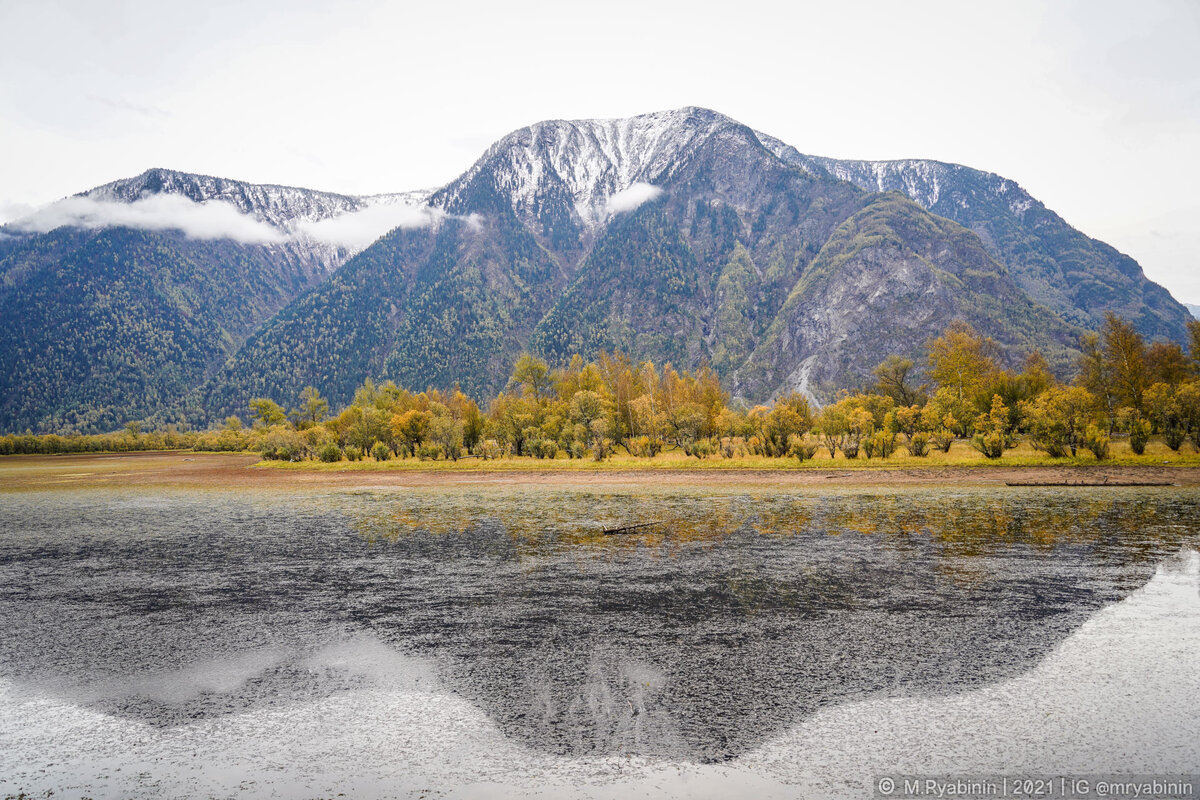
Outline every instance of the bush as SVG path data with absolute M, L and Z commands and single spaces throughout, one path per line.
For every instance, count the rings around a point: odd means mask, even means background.
M 344 451 L 346 458 L 350 461 L 360 461 L 363 456 L 363 451 L 360 447 L 352 445 L 348 445 Z
M 876 457 L 885 459 L 890 457 L 894 452 L 895 448 L 895 435 L 884 431 L 880 431 L 867 438 L 863 442 L 863 450 L 867 458 L 871 458 Z
M 1119 411 L 1118 422 L 1121 428 L 1129 434 L 1129 442 L 1131 450 L 1138 455 L 1143 455 L 1151 433 L 1151 424 L 1137 410 L 1126 408 Z
M 373 446 L 371 450 L 372 457 L 378 462 L 381 462 L 389 460 L 392 454 L 390 448 L 382 442 L 376 442 Z
M 261 450 L 262 458 L 270 460 L 297 461 L 303 458 L 307 452 L 306 443 L 302 437 L 294 431 L 283 427 L 276 427 L 267 432 L 263 439 Z
M 417 455 L 418 459 L 423 461 L 428 460 L 437 460 L 441 455 L 441 447 L 437 444 L 425 442 L 421 444 L 417 449 Z
M 1143 455 L 1149 440 L 1150 427 L 1148 423 L 1143 422 L 1138 426 L 1130 429 L 1129 438 L 1130 447 L 1134 454 L 1139 455 Z
M 700 440 L 683 446 L 685 453 L 689 456 L 695 457 L 702 460 L 714 454 L 717 450 L 709 440 Z
M 1170 425 L 1164 431 L 1164 443 L 1173 451 L 1177 452 L 1186 440 L 1187 435 L 1185 430 L 1178 426 Z
M 650 457 L 650 437 L 644 436 L 631 437 L 628 441 L 627 448 L 631 455 L 638 457 Z
M 584 458 L 586 451 L 584 444 L 578 440 L 573 440 L 570 445 L 569 452 L 570 457 L 574 459 L 580 459 Z
M 501 451 L 499 444 L 495 439 L 487 439 L 477 446 L 478 455 L 485 460 L 494 460 L 500 457 Z
M 1097 460 L 1105 460 L 1109 455 L 1110 437 L 1094 425 L 1090 425 L 1086 430 L 1083 443 L 1085 448 L 1091 452 Z
M 929 434 L 924 432 L 917 432 L 909 436 L 906 447 L 910 456 L 919 457 L 924 457 L 928 455 L 930 439 Z
M 789 445 L 788 454 L 796 458 L 800 461 L 805 461 L 812 458 L 816 453 L 818 445 L 814 443 L 807 442 L 803 436 L 793 435 L 789 439 Z
M 998 458 L 1004 454 L 1004 434 L 996 431 L 987 434 L 981 433 L 977 433 L 971 440 L 971 446 L 983 454 L 985 458 Z
M 944 453 L 948 453 L 955 440 L 954 434 L 947 429 L 943 429 L 930 435 L 930 441 L 934 447 Z
M 328 442 L 317 449 L 317 456 L 322 462 L 331 463 L 340 461 L 342 458 L 342 452 L 335 442 Z

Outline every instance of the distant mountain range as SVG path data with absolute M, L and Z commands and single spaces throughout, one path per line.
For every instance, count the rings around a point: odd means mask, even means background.
M 367 376 L 415 387 L 461 385 L 470 393 L 501 390 L 517 353 L 529 349 L 555 361 L 612 349 L 689 368 L 709 362 L 733 394 L 758 403 L 791 389 L 824 397 L 867 380 L 872 368 L 890 353 L 914 355 L 952 320 L 961 317 L 996 339 L 1013 364 L 1037 348 L 1063 373 L 1071 370 L 1077 336 L 1114 310 L 1148 336 L 1183 341 L 1189 312 L 1128 257 L 1072 228 L 1010 180 L 971 168 L 931 161 L 859 162 L 816 158 L 710 110 L 689 108 L 619 120 L 545 121 L 498 140 L 465 174 L 435 191 L 356 197 L 155 170 L 72 197 L 0 230 L 0 316 L 8 334 L 0 348 L 0 429 L 105 430 L 130 419 L 203 424 L 244 409 L 251 396 L 270 396 L 288 405 L 310 383 L 339 403 Z

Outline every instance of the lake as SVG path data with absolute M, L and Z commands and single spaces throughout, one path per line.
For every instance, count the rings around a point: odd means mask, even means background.
M 881 773 L 1200 772 L 1200 520 L 1197 489 L 1007 488 L 816 489 L 644 487 L 615 481 L 612 485 L 279 490 L 124 488 L 0 493 L 0 797 L 19 793 L 98 797 L 348 796 L 870 796 Z

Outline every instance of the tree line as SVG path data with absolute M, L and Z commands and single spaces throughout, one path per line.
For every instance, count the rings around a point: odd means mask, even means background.
M 819 409 L 800 392 L 785 393 L 770 405 L 749 405 L 729 397 L 712 368 L 689 371 L 606 353 L 587 363 L 578 355 L 558 368 L 529 353 L 518 357 L 505 389 L 482 405 L 458 389 L 414 392 L 390 382 L 364 381 L 348 405 L 335 411 L 315 387 L 306 387 L 289 410 L 271 397 L 250 401 L 248 422 L 232 415 L 219 428 L 201 432 L 141 432 L 136 422 L 117 434 L 74 437 L 24 435 L 0 437 L 0 453 L 189 448 L 201 450 L 259 450 L 266 459 L 327 461 L 408 458 L 427 460 L 490 459 L 520 457 L 605 460 L 616 452 L 646 459 L 671 450 L 697 459 L 750 457 L 811 458 L 823 449 L 832 457 L 887 459 L 900 450 L 919 458 L 963 440 L 989 458 L 998 458 L 1023 440 L 1053 458 L 1089 453 L 1097 459 L 1108 458 L 1113 437 L 1126 438 L 1133 454 L 1143 454 L 1152 435 L 1177 452 L 1187 443 L 1200 451 L 1200 321 L 1189 324 L 1189 348 L 1170 342 L 1147 342 L 1129 323 L 1110 313 L 1100 330 L 1083 337 L 1077 375 L 1070 384 L 1058 381 L 1039 352 L 1031 353 L 1020 372 L 1002 368 L 996 343 L 959 321 L 927 343 L 923 371 L 910 359 L 892 355 L 876 368 L 870 381 Z

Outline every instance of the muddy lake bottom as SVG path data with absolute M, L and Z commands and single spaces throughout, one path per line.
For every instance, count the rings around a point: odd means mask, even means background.
M 879 776 L 891 774 L 1179 774 L 1200 772 L 1200 490 L 1189 471 L 1174 471 L 1174 487 L 1006 487 L 1002 475 L 848 478 L 786 475 L 463 474 L 295 473 L 252 469 L 244 456 L 156 455 L 0 461 L 0 795 L 91 797 L 627 797 L 870 797 Z

